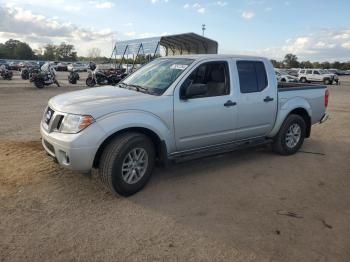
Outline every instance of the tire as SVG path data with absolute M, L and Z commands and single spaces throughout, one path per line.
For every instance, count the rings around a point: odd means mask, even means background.
M 303 76 L 300 80 L 300 82 L 305 83 L 307 82 L 306 78 L 304 77 Z
M 146 184 L 150 178 L 154 166 L 155 158 L 155 150 L 152 141 L 145 135 L 138 133 L 126 133 L 117 137 L 110 142 L 104 150 L 101 156 L 100 163 L 100 168 L 99 172 L 102 183 L 113 193 L 117 193 L 123 196 L 129 196 L 141 190 Z M 138 152 L 144 151 L 146 156 L 146 167 L 141 171 L 142 175 L 138 178 L 137 177 L 140 171 L 137 167 L 130 173 L 121 170 L 123 166 L 130 166 L 132 161 L 129 155 L 134 150 L 139 150 Z M 128 178 L 133 180 L 135 177 L 134 181 L 128 182 Z M 132 167 L 126 168 L 127 169 L 133 169 Z
M 295 153 L 299 150 L 303 143 L 304 139 L 306 135 L 306 124 L 304 120 L 301 116 L 297 115 L 291 114 L 286 119 L 282 125 L 278 133 L 275 137 L 272 146 L 273 151 L 279 154 L 284 155 L 291 155 Z M 294 137 L 298 141 L 296 141 L 290 137 L 289 141 L 293 141 L 290 143 L 288 143 L 288 135 L 293 127 L 300 127 L 300 134 L 298 139 L 295 135 Z
M 324 82 L 325 85 L 330 85 L 331 83 L 330 79 L 329 78 L 325 78 L 323 82 Z
M 86 85 L 90 87 L 94 87 L 96 83 L 94 79 L 92 77 L 88 77 L 86 80 Z
M 44 86 L 44 84 L 42 80 L 40 79 L 36 79 L 38 80 L 34 80 L 34 83 L 37 88 L 42 89 Z

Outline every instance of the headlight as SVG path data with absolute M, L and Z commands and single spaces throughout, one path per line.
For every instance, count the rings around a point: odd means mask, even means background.
M 60 132 L 65 133 L 77 133 L 79 132 L 90 125 L 94 122 L 94 118 L 92 116 L 88 115 L 81 115 L 67 114 L 63 119 L 60 129 Z

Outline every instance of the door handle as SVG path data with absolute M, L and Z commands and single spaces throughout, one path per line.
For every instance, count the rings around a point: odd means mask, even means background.
M 237 103 L 230 100 L 229 100 L 223 105 L 226 107 L 231 107 L 236 105 Z
M 265 102 L 269 102 L 274 100 L 274 98 L 268 96 L 264 98 L 266 99 L 262 100 Z

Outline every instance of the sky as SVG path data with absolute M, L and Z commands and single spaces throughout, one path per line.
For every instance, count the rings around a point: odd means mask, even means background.
M 282 60 L 286 53 L 295 53 L 300 60 L 321 61 L 350 61 L 350 0 L 291 0 L 287 1 L 267 0 L 223 0 L 219 1 L 211 0 L 132 0 L 116 1 L 94 0 L 90 1 L 76 0 L 0 0 L 0 42 L 4 42 L 10 38 L 28 42 L 35 50 L 49 43 L 57 44 L 63 42 L 74 44 L 79 55 L 87 55 L 89 48 L 99 48 L 106 57 L 111 56 L 114 41 L 190 32 L 202 34 L 202 24 L 206 24 L 205 36 L 215 40 L 219 43 L 219 53 L 226 54 L 248 54 L 266 56 L 272 59 Z

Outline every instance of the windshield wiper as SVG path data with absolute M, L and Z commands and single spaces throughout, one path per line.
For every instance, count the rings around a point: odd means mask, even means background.
M 149 92 L 148 88 L 143 87 L 139 85 L 129 84 L 127 84 L 123 82 L 122 82 L 117 85 L 121 85 L 119 86 L 123 88 L 127 88 L 129 87 L 133 88 L 137 91 L 140 92 L 149 93 Z

